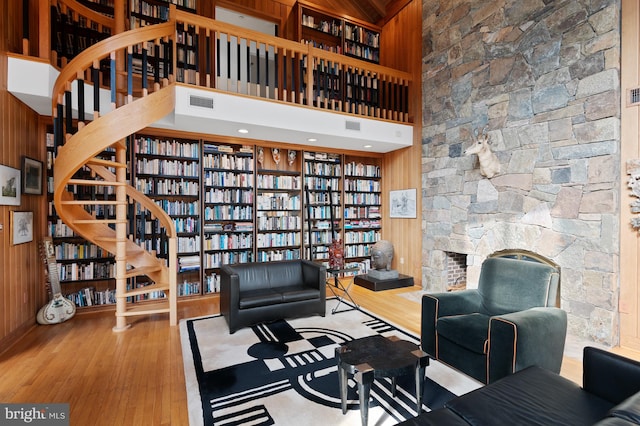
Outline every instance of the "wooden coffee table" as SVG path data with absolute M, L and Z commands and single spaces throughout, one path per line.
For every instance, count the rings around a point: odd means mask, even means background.
M 347 375 L 352 373 L 358 385 L 359 401 L 362 425 L 367 426 L 370 390 L 374 379 L 387 377 L 392 379 L 392 392 L 395 397 L 396 385 L 396 377 L 409 374 L 415 374 L 417 415 L 421 412 L 425 370 L 429 363 L 428 355 L 415 344 L 398 338 L 394 336 L 386 338 L 380 335 L 374 335 L 350 341 L 336 348 L 336 352 L 342 412 L 346 415 L 347 407 Z

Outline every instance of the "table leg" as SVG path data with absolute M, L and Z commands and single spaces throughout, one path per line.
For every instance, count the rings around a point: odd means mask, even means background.
M 339 387 L 341 402 L 342 413 L 346 415 L 347 409 L 347 373 L 345 369 L 338 362 L 338 371 Z
M 361 420 L 362 426 L 367 426 L 368 420 L 368 414 L 370 391 L 374 378 L 374 372 L 371 368 L 371 370 L 364 371 L 356 373 L 355 378 L 358 384 L 359 402 L 360 406 Z
M 422 410 L 422 400 L 424 389 L 425 367 L 422 362 L 418 362 L 417 367 L 415 371 L 415 376 L 416 398 L 416 411 L 417 415 L 420 415 Z

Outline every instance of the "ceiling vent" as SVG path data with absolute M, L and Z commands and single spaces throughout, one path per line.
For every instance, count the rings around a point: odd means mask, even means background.
M 214 102 L 213 98 L 211 98 L 199 96 L 190 95 L 189 100 L 189 105 L 192 106 L 210 109 L 214 109 Z
M 636 87 L 628 90 L 627 102 L 627 106 L 633 106 L 640 105 L 640 87 Z
M 346 131 L 347 130 L 351 130 L 360 131 L 360 122 L 353 121 L 349 121 L 347 120 L 345 124 Z

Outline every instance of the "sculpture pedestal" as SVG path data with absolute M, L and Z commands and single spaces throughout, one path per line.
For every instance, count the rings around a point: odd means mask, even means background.
M 387 279 L 377 279 L 367 274 L 363 275 L 359 275 L 354 278 L 354 284 L 361 286 L 373 291 L 382 291 L 397 288 L 413 286 L 414 282 L 413 277 L 401 274 L 399 274 L 397 278 Z

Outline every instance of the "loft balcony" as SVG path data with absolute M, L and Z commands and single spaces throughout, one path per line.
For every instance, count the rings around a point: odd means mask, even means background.
M 175 82 L 175 105 L 173 112 L 154 123 L 150 127 L 198 133 L 348 150 L 384 153 L 411 146 L 413 142 L 413 117 L 409 99 L 413 84 L 410 74 L 288 40 L 253 31 L 179 10 L 172 5 L 168 22 L 153 26 L 170 26 L 168 36 L 135 44 L 111 58 L 87 58 L 84 51 L 77 52 L 76 61 L 95 62 L 93 71 L 88 72 L 80 89 L 75 80 L 68 89 L 72 117 L 89 122 L 95 114 L 104 115 L 114 109 L 116 104 L 167 82 Z M 54 51 L 50 60 L 11 54 L 8 61 L 8 90 L 42 116 L 54 116 L 52 95 L 56 79 L 64 69 L 65 62 Z M 107 22 L 99 22 L 105 33 L 113 34 Z M 122 33 L 105 39 L 104 44 L 127 33 Z M 85 105 L 94 105 L 94 111 L 89 112 Z M 248 133 L 237 133 L 242 128 Z

